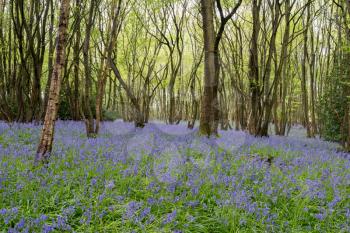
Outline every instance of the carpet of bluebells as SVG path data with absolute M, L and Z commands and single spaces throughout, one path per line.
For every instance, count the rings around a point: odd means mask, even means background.
M 0 122 L 0 232 L 184 232 L 350 232 L 350 156 L 338 150 L 337 145 L 317 139 L 306 139 L 300 129 L 294 129 L 289 137 L 272 136 L 268 138 L 255 138 L 243 132 L 235 131 L 220 131 L 220 138 L 199 137 L 197 130 L 189 130 L 183 125 L 171 126 L 159 123 L 152 123 L 141 129 L 135 129 L 132 124 L 117 121 L 104 123 L 100 135 L 93 139 L 86 139 L 84 123 L 58 121 L 56 127 L 54 146 L 49 165 L 35 168 L 33 162 L 41 127 L 33 124 L 15 124 L 10 126 Z

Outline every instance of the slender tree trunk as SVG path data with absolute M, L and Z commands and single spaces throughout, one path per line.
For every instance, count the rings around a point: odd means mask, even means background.
M 100 127 L 100 123 L 102 119 L 102 108 L 104 89 L 105 91 L 106 78 L 107 66 L 105 62 L 105 58 L 104 57 L 101 66 L 100 74 L 98 80 L 97 90 L 96 101 L 96 117 L 95 134 L 97 135 L 99 132 Z
M 253 18 L 253 27 L 252 38 L 250 47 L 249 70 L 250 85 L 251 99 L 251 117 L 249 123 L 249 132 L 252 134 L 256 134 L 259 129 L 259 117 L 261 109 L 260 104 L 261 99 L 260 94 L 259 65 L 258 42 L 259 35 L 260 31 L 260 5 L 257 0 L 253 0 L 252 12 Z
M 51 10 L 50 20 L 49 39 L 49 45 L 48 64 L 48 79 L 45 90 L 44 105 L 44 109 L 42 117 L 44 118 L 46 114 L 46 111 L 48 102 L 50 87 L 52 74 L 53 72 L 53 64 L 54 58 L 53 60 L 55 46 L 54 45 L 54 40 L 55 40 L 53 31 L 54 29 L 54 19 L 55 21 L 54 12 L 54 7 L 53 0 L 50 0 Z
M 162 94 L 162 104 L 163 114 L 162 118 L 166 121 L 168 120 L 167 117 L 167 109 L 168 111 L 167 100 L 166 90 L 164 87 L 162 90 L 161 96 Z
M 350 79 L 349 74 L 349 67 L 347 67 L 347 73 L 348 75 L 346 81 L 348 82 L 346 85 L 345 83 L 346 92 L 345 92 L 347 97 L 348 97 L 347 101 L 346 114 L 345 112 L 347 119 L 347 136 L 346 149 L 349 153 L 350 151 L 350 99 L 349 101 L 350 93 L 350 88 L 349 84 Z M 349 48 L 350 44 L 350 27 L 348 23 L 346 26 L 346 33 L 347 45 Z M 347 12 L 346 15 L 349 16 L 350 16 L 350 0 L 347 0 L 346 3 L 346 8 Z M 350 52 L 348 51 L 346 51 L 346 59 L 348 65 L 350 61 Z M 346 17 L 344 17 L 345 21 L 348 22 Z
M 141 107 L 137 99 L 132 90 L 123 79 L 118 68 L 117 67 L 112 58 L 112 52 L 116 42 L 118 29 L 120 24 L 119 19 L 120 10 L 121 4 L 121 0 L 119 0 L 118 7 L 117 7 L 115 12 L 114 13 L 111 31 L 110 39 L 108 47 L 107 62 L 108 65 L 111 69 L 118 80 L 121 86 L 122 86 L 131 102 L 134 108 L 133 110 L 133 114 L 134 122 L 136 127 L 144 127 L 144 118 Z
M 174 88 L 176 77 L 176 75 L 173 79 L 172 77 L 170 83 L 168 87 L 169 101 L 169 124 L 174 124 L 175 122 L 175 116 L 176 112 L 175 105 L 175 97 Z
M 308 94 L 306 84 L 307 86 L 307 70 L 308 50 L 308 31 L 309 30 L 305 29 L 304 34 L 303 56 L 302 69 L 302 83 L 301 81 L 302 88 L 301 86 L 302 92 L 302 101 L 303 111 L 304 123 L 307 130 L 307 137 L 312 137 L 310 126 L 309 117 Z M 307 26 L 307 28 L 310 21 L 310 10 L 308 6 L 306 23 L 305 23 Z
M 95 104 L 96 112 L 96 121 L 94 134 L 95 132 L 96 136 L 99 132 L 100 127 L 100 123 L 102 120 L 102 114 L 103 98 L 106 84 L 108 68 L 106 57 L 109 52 L 113 49 L 111 45 L 114 42 L 107 41 L 109 42 L 105 48 L 103 53 L 102 58 L 99 76 L 98 77 L 97 89 L 96 100 L 96 106 Z M 117 12 L 115 17 L 118 18 L 120 14 L 120 7 L 121 1 L 119 1 L 119 5 L 117 7 Z M 107 33 L 110 34 L 111 24 L 113 22 L 109 22 Z M 117 35 L 110 36 L 110 40 L 114 40 Z M 119 32 L 113 31 L 113 33 L 117 33 Z
M 213 0 L 201 0 L 201 12 L 203 19 L 203 37 L 204 35 L 205 62 L 204 69 L 205 67 L 204 76 L 204 91 L 202 99 L 201 113 L 200 120 L 200 124 L 199 131 L 200 129 L 200 134 L 210 136 L 212 133 L 213 111 L 213 86 L 215 82 L 215 44 L 214 17 Z
M 80 55 L 81 35 L 81 0 L 77 0 L 76 3 L 76 25 L 75 45 L 74 46 L 74 76 L 73 105 L 74 109 L 73 110 L 73 120 L 80 120 L 81 118 L 80 109 L 80 101 L 79 88 L 80 60 Z
M 59 103 L 59 99 L 61 84 L 61 72 L 65 62 L 65 47 L 67 39 L 67 31 L 69 15 L 69 8 L 70 0 L 62 0 L 61 4 L 57 44 L 56 47 L 56 59 L 52 76 L 51 81 L 48 103 L 43 127 L 40 141 L 38 147 L 35 160 L 35 164 L 38 165 L 39 162 L 47 162 L 50 154 L 52 150 L 52 146 L 54 135 L 54 130 L 57 114 Z
M 192 118 L 191 116 L 188 122 L 188 127 L 189 129 L 193 129 L 195 125 L 196 119 L 197 121 L 198 109 L 198 102 L 196 98 L 195 92 L 196 84 L 196 71 L 193 71 L 193 75 L 191 81 L 190 89 L 191 95 L 192 105 L 191 103 L 192 109 Z
M 225 28 L 227 22 L 231 19 L 238 9 L 242 2 L 242 0 L 239 0 L 234 7 L 227 16 L 224 16 L 224 14 L 220 0 L 216 0 L 217 9 L 218 9 L 220 16 L 220 26 L 219 26 L 217 34 L 215 35 L 214 50 L 214 57 L 215 73 L 215 77 L 212 86 L 212 115 L 213 121 L 211 125 L 211 130 L 213 134 L 218 134 L 218 128 L 220 117 L 220 109 L 222 109 L 219 102 L 218 93 L 221 64 L 220 63 L 220 53 L 219 48 Z
M 286 129 L 286 118 L 287 116 L 286 111 L 286 107 L 287 85 L 288 85 L 287 78 L 289 74 L 287 70 L 288 62 L 290 62 L 289 55 L 290 31 L 290 20 L 291 12 L 292 8 L 290 0 L 285 0 L 285 28 L 284 32 L 281 52 L 280 61 L 278 67 L 276 67 L 277 70 L 276 75 L 278 79 L 277 85 L 280 84 L 279 102 L 281 103 L 281 113 L 280 118 L 278 121 L 277 107 L 278 103 L 275 103 L 276 107 L 276 121 L 275 123 L 278 127 L 278 132 L 275 133 L 282 136 L 285 135 Z M 274 99 L 278 99 L 277 98 L 278 85 L 276 87 L 274 94 Z
M 114 93 L 112 93 L 113 88 L 112 85 L 112 81 L 110 77 L 108 80 L 108 87 L 109 85 L 108 92 L 106 99 L 107 101 L 106 106 L 107 104 L 106 108 L 109 110 L 111 110 L 111 105 Z M 112 108 L 112 110 L 116 110 L 114 109 Z
M 86 118 L 85 120 L 87 137 L 93 137 L 95 136 L 94 129 L 94 118 L 93 113 L 91 108 L 93 105 L 92 83 L 91 70 L 89 53 L 90 47 L 91 32 L 93 25 L 94 21 L 94 17 L 95 7 L 94 1 L 91 1 L 89 11 L 88 17 L 88 21 L 86 27 L 85 38 L 84 42 L 83 55 L 85 75 L 85 93 L 84 97 L 85 113 Z
M 310 101 L 311 119 L 311 123 L 310 132 L 312 137 L 314 137 L 317 132 L 316 120 L 315 111 L 315 97 L 316 99 L 315 92 L 315 62 L 316 57 L 315 53 L 316 53 L 315 49 L 314 40 L 314 31 L 313 27 L 309 27 L 310 33 L 310 37 L 311 51 L 309 71 L 310 75 Z

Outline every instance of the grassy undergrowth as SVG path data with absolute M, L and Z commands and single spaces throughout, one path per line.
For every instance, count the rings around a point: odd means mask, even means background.
M 315 142 L 303 142 L 302 148 L 293 140 L 254 139 L 249 137 L 232 151 L 222 145 L 220 140 L 229 140 L 227 136 L 217 139 L 198 138 L 195 134 L 172 137 L 166 135 L 157 128 L 147 128 L 134 135 L 116 135 L 105 131 L 101 137 L 89 140 L 80 136 L 84 126 L 61 122 L 58 126 L 55 148 L 48 167 L 32 168 L 33 159 L 39 127 L 29 125 L 21 125 L 10 129 L 4 126 L 0 135 L 0 232 L 349 232 L 350 206 L 350 190 L 349 159 L 338 154 L 326 145 L 314 148 Z M 228 133 L 233 143 L 238 134 L 232 131 Z

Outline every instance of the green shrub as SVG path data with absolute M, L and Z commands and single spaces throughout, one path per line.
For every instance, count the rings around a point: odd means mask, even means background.
M 106 121 L 113 121 L 119 118 L 120 118 L 120 114 L 116 111 L 112 110 L 103 109 L 103 120 Z
M 346 120 L 345 122 L 346 111 L 348 111 L 348 105 L 349 103 L 346 91 L 348 87 L 348 83 L 346 81 L 349 76 L 348 66 L 340 64 L 345 63 L 347 59 L 343 58 L 338 58 L 340 59 L 339 64 L 334 67 L 331 73 L 325 80 L 324 90 L 323 94 L 320 99 L 319 104 L 319 110 L 320 122 L 322 122 L 321 135 L 324 139 L 337 142 L 341 142 L 346 141 L 348 136 L 346 132 L 349 126 Z

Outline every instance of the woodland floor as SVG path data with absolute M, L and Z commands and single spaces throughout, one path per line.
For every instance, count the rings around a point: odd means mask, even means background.
M 143 129 L 135 129 L 132 125 L 120 121 L 104 123 L 100 137 L 87 140 L 83 123 L 59 121 L 57 125 L 53 151 L 48 167 L 33 168 L 33 160 L 39 138 L 41 126 L 30 124 L 16 124 L 10 127 L 4 123 L 0 123 L 0 232 L 269 232 L 350 232 L 350 154 L 339 152 L 336 145 L 317 139 L 306 139 L 301 129 L 293 128 L 290 137 L 272 136 L 268 138 L 255 138 L 243 132 L 231 131 L 220 131 L 220 137 L 211 139 L 198 137 L 196 131 L 187 130 L 184 125 L 170 126 L 159 123 L 151 123 Z

